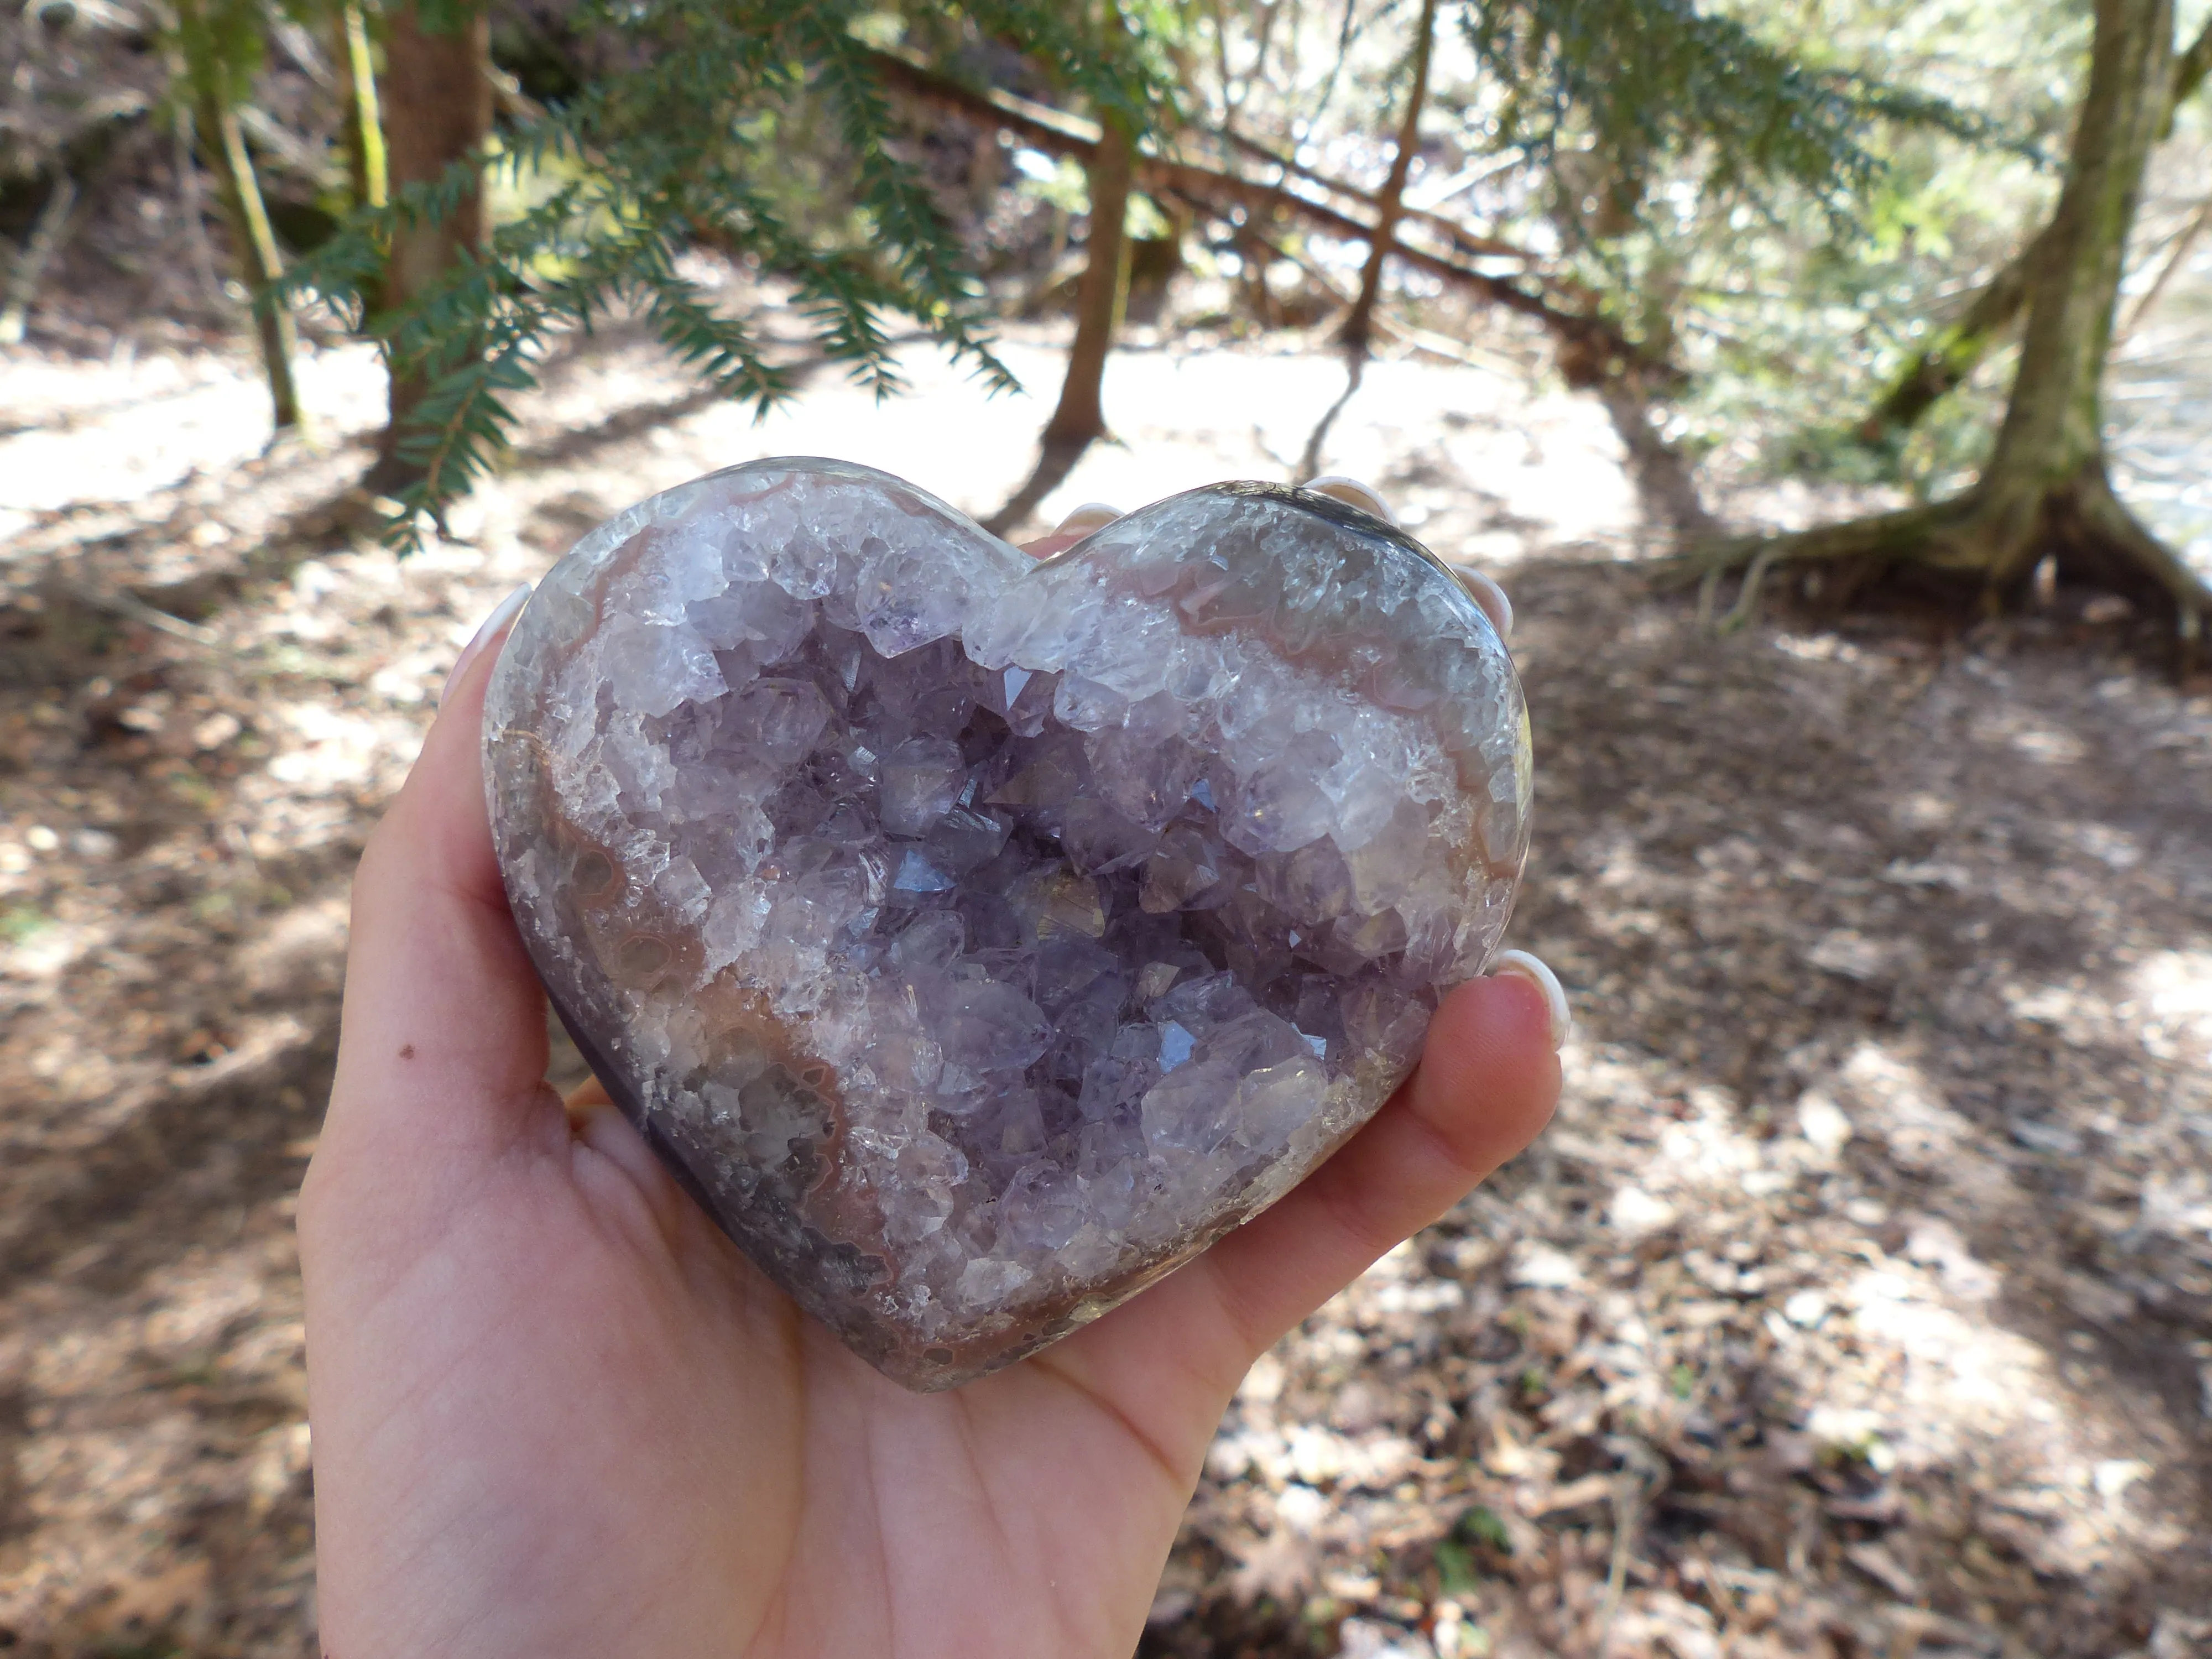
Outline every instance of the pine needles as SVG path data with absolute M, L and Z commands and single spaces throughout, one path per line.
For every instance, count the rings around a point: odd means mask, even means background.
M 571 102 L 499 135 L 493 154 L 455 164 L 435 184 L 404 186 L 386 207 L 363 209 L 287 279 L 290 289 L 318 293 L 380 344 L 393 374 L 419 376 L 428 387 L 396 444 L 414 479 L 400 494 L 387 535 L 404 552 L 493 464 L 515 425 L 514 395 L 532 386 L 546 346 L 561 331 L 590 329 L 617 304 L 635 308 L 669 349 L 718 392 L 765 411 L 790 393 L 793 381 L 747 320 L 726 314 L 680 270 L 680 255 L 702 242 L 748 257 L 785 284 L 822 356 L 883 396 L 900 389 L 886 319 L 910 317 L 994 386 L 1014 382 L 991 348 L 990 314 L 963 241 L 900 141 L 902 130 L 870 46 L 854 31 L 863 8 L 807 0 L 591 0 L 577 27 L 605 37 L 621 69 L 587 82 Z M 1160 100 L 1159 81 L 1129 35 L 1101 37 L 1064 9 L 1016 0 L 936 7 L 939 33 L 1017 40 L 1095 103 L 1139 117 Z M 442 221 L 498 169 L 514 181 L 562 181 L 422 293 L 396 307 L 380 302 L 385 259 L 396 226 Z M 839 155 L 840 234 L 827 234 L 776 141 L 781 126 L 800 112 L 830 133 Z

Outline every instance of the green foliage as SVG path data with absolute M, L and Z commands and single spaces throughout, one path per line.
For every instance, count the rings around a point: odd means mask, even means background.
M 391 532 L 403 549 L 419 541 L 421 515 L 435 516 L 491 464 L 514 424 L 514 395 L 535 383 L 535 362 L 560 331 L 590 328 L 617 302 L 636 307 L 670 349 L 718 391 L 764 410 L 788 395 L 792 382 L 747 320 L 723 313 L 678 267 L 684 252 L 702 241 L 749 258 L 787 283 L 822 353 L 884 396 L 899 389 L 887 319 L 911 317 L 997 386 L 1013 382 L 990 348 L 990 317 L 960 237 L 898 139 L 904 129 L 873 54 L 886 32 L 884 15 L 846 0 L 589 0 L 576 27 L 599 36 L 624 70 L 587 82 L 568 102 L 507 133 L 483 165 L 505 176 L 489 183 L 528 204 L 433 289 L 392 310 L 377 308 L 383 260 L 396 225 L 442 220 L 476 187 L 477 165 L 458 164 L 434 185 L 406 187 L 386 210 L 364 211 L 294 273 L 293 284 L 319 292 L 379 339 L 395 373 L 422 375 L 429 388 L 397 447 L 421 476 L 403 497 Z M 1147 126 L 1161 100 L 1159 76 L 1126 29 L 1104 30 L 1038 0 L 962 0 L 937 6 L 926 20 L 937 38 L 1011 40 L 1053 66 L 1058 81 L 1089 102 Z M 809 174 L 783 139 L 798 125 L 825 143 L 836 165 Z
M 1449 1538 L 1435 1547 L 1434 1558 L 1437 1571 L 1439 1593 L 1446 1597 L 1471 1597 L 1480 1591 L 1482 1579 L 1474 1563 L 1471 1553 L 1466 1545 Z
M 1477 1562 L 1476 1550 L 1484 1549 L 1510 1556 L 1512 1553 L 1510 1533 L 1504 1522 L 1492 1510 L 1479 1505 L 1464 1511 L 1449 1535 L 1435 1546 L 1433 1556 L 1438 1579 L 1438 1592 L 1442 1596 L 1472 1601 L 1481 1589 L 1484 1577 Z
M 0 911 L 0 939 L 11 944 L 25 942 L 52 927 L 51 919 L 33 907 L 18 904 Z
M 1955 487 L 1984 452 L 2002 389 L 1987 373 L 1942 403 L 1895 453 L 1874 454 L 1853 437 L 1863 416 L 1972 296 L 1978 278 L 2002 264 L 2047 211 L 2086 43 L 2083 15 L 2065 0 L 2032 0 L 2028 12 L 1984 0 L 1812 0 L 1786 9 L 1722 0 L 1516 0 L 1469 22 L 1492 100 L 1475 106 L 1532 155 L 1527 218 L 1501 228 L 1557 243 L 1553 281 L 1589 296 L 1648 356 L 1677 369 L 1668 434 L 1692 455 L 1711 455 L 1729 476 L 1812 476 L 1859 483 L 1903 482 L 1923 494 Z
M 1625 216 L 1636 210 L 1646 173 L 1666 160 L 1694 153 L 1702 159 L 1707 191 L 1754 192 L 1777 179 L 1796 183 L 1840 215 L 1850 211 L 1882 169 L 1870 137 L 1878 123 L 1930 126 L 1974 143 L 2001 138 L 2000 124 L 1938 96 L 1841 67 L 1822 67 L 1773 45 L 1737 19 L 1701 9 L 1693 0 L 1522 0 L 1517 4 L 1475 4 L 1464 15 L 1465 34 L 1480 63 L 1507 88 L 1500 137 L 1547 159 L 1587 138 L 1612 173 L 1607 188 Z
M 1500 1516 L 1486 1507 L 1476 1506 L 1463 1513 L 1455 1529 L 1455 1537 L 1468 1543 L 1479 1543 L 1502 1553 L 1511 1553 L 1511 1541 L 1510 1531 Z
M 264 61 L 268 12 L 262 0 L 185 0 L 174 13 L 173 29 L 185 62 L 185 71 L 198 94 L 230 108 L 247 103 Z

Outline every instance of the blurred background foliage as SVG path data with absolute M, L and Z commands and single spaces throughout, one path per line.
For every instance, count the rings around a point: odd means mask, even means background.
M 394 433 L 371 480 L 403 541 L 498 457 L 515 392 L 557 337 L 617 310 L 642 315 L 720 392 L 769 402 L 788 391 L 795 340 L 891 392 L 893 342 L 909 331 L 934 334 L 994 378 L 994 323 L 1076 308 L 1094 238 L 1088 212 L 1099 119 L 1133 135 L 1137 171 L 1111 254 L 1111 319 L 1206 338 L 1304 330 L 1326 340 L 1358 289 L 1424 18 L 1436 30 L 1390 261 L 1375 307 L 1383 337 L 1445 356 L 1534 322 L 1569 384 L 1606 385 L 1631 402 L 1632 437 L 1687 479 L 1833 481 L 1933 497 L 1973 483 L 2009 387 L 2019 307 L 1954 358 L 1956 388 L 1886 422 L 1881 402 L 2032 242 L 2056 202 L 2087 65 L 2091 17 L 2081 0 L 1186 0 L 807 4 L 793 0 L 428 0 L 359 9 L 326 0 L 33 0 L 0 17 L 0 231 L 11 243 L 4 331 L 82 325 L 40 309 L 75 259 L 104 260 L 130 291 L 117 303 L 214 331 L 289 307 L 311 331 L 373 334 L 395 370 Z M 489 122 L 424 177 L 394 173 L 388 204 L 363 200 L 362 100 L 406 149 L 394 32 L 483 59 Z M 2187 99 L 2154 159 L 2127 286 L 2141 300 L 2203 228 L 2204 100 Z M 472 195 L 483 177 L 490 225 L 448 240 L 437 283 L 398 283 L 395 248 Z M 216 52 L 244 147 L 233 167 L 190 75 L 193 40 Z M 2151 465 L 2152 513 L 2170 539 L 2191 543 L 2212 508 Z M 263 199 L 276 246 L 255 259 L 250 214 L 224 210 L 240 185 Z M 2196 385 L 2209 368 L 2186 339 L 2158 362 Z M 2123 304 L 2118 349 L 2140 354 L 2143 306 Z M 2179 16 L 2177 52 L 2203 42 L 2202 3 Z M 349 58 L 349 18 L 370 50 Z M 739 280 L 702 279 L 706 258 Z

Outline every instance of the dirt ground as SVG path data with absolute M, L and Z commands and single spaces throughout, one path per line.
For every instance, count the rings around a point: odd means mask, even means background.
M 1600 411 L 1516 373 L 1384 362 L 1343 419 L 1331 465 L 1381 483 L 1439 551 L 1485 562 L 1513 593 L 1540 777 L 1536 848 L 1512 938 L 1560 969 L 1578 1013 L 1561 1118 L 1535 1151 L 1320 1312 L 1253 1371 L 1221 1433 L 1154 1609 L 1146 1655 L 1195 1656 L 2081 1656 L 2212 1654 L 2212 691 L 2170 682 L 2128 617 L 2073 605 L 1961 635 L 1906 618 L 1827 631 L 1773 617 L 1722 638 L 1645 583 L 1637 507 Z M 1027 467 L 1039 401 L 992 400 L 920 351 L 913 398 L 884 407 L 826 378 L 769 423 L 700 399 L 653 349 L 617 331 L 558 364 L 507 468 L 455 517 L 453 538 L 402 565 L 351 530 L 344 497 L 377 412 L 374 364 L 350 347 L 317 352 L 304 371 L 319 443 L 258 453 L 265 416 L 246 364 L 216 352 L 9 358 L 0 389 L 0 1651 L 28 1656 L 314 1656 L 311 1473 L 291 1206 L 328 1085 L 352 860 L 413 755 L 447 665 L 481 615 L 609 510 L 708 468 L 769 453 L 834 453 L 900 471 L 973 510 L 993 507 Z M 1093 454 L 1048 507 L 1141 500 L 1218 476 L 1282 477 L 1340 374 L 1325 357 L 1154 349 L 1118 356 L 1107 390 L 1122 445 Z M 1015 368 L 1048 389 L 1054 361 L 1042 337 L 1013 346 Z

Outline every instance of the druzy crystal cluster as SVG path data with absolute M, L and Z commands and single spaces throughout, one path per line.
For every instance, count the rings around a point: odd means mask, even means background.
M 1527 842 L 1531 776 L 1519 686 L 1490 621 L 1443 567 L 1397 530 L 1327 498 L 1267 485 L 1218 485 L 1155 503 L 1037 563 L 902 480 L 839 462 L 779 459 L 728 470 L 650 499 L 588 535 L 538 586 L 498 665 L 486 713 L 495 838 L 518 921 L 556 1007 L 612 1091 L 718 1223 L 802 1304 L 890 1376 L 917 1389 L 951 1385 L 1021 1356 L 1096 1316 L 1285 1191 L 1375 1110 L 1413 1064 L 1440 993 L 1482 969 L 1506 922 Z

